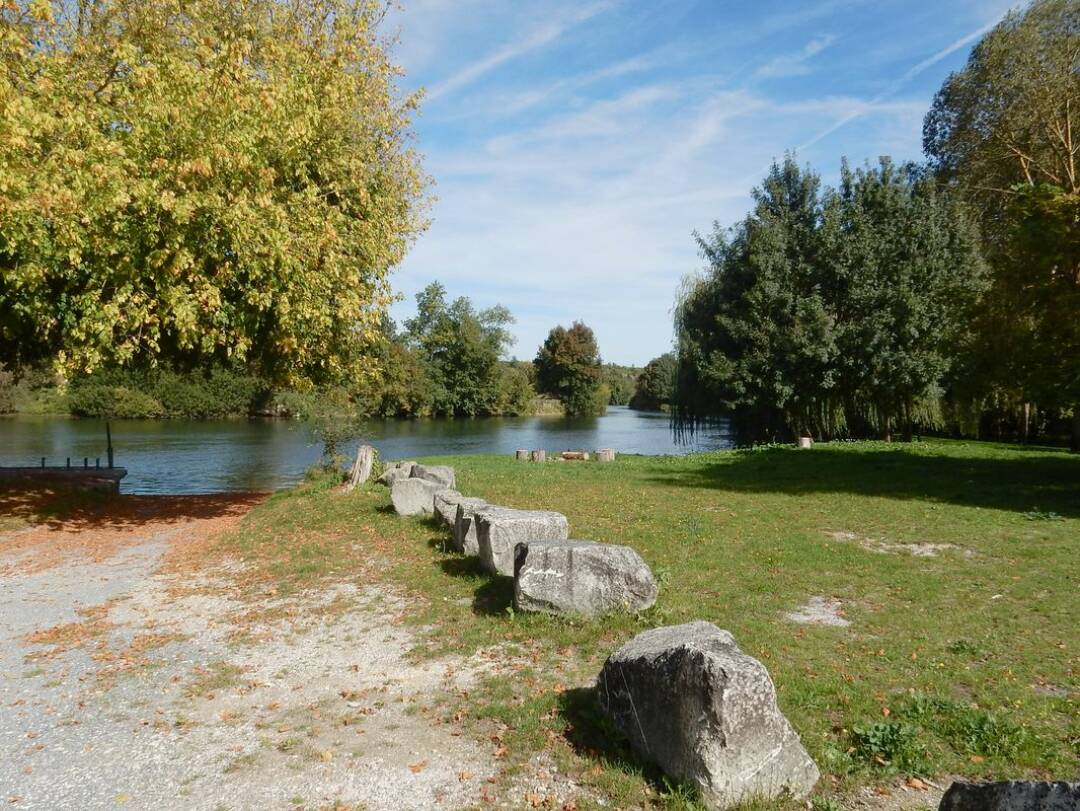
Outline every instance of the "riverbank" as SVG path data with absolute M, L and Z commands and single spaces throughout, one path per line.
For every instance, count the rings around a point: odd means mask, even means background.
M 817 808 L 935 806 L 937 790 L 953 777 L 1074 777 L 1080 735 L 1075 561 L 1080 548 L 1080 457 L 1050 450 L 942 441 L 908 445 L 856 443 L 671 457 L 621 457 L 613 464 L 530 464 L 489 456 L 438 457 L 429 461 L 454 464 L 461 490 L 506 505 L 559 510 L 569 517 L 572 536 L 626 544 L 638 550 L 662 581 L 658 605 L 644 615 L 585 622 L 513 614 L 508 583 L 485 576 L 472 560 L 445 551 L 445 534 L 426 521 L 393 515 L 385 488 L 372 484 L 346 497 L 325 478 L 273 495 L 228 529 L 183 544 L 160 573 L 184 599 L 228 599 L 219 621 L 228 631 L 214 702 L 240 700 L 250 680 L 227 666 L 270 668 L 275 638 L 295 627 L 297 652 L 372 644 L 349 618 L 394 631 L 397 680 L 433 666 L 468 678 L 425 684 L 423 697 L 411 693 L 413 732 L 483 743 L 468 750 L 461 785 L 472 803 L 494 798 L 513 807 L 693 807 L 692 800 L 634 759 L 601 722 L 591 685 L 607 654 L 643 628 L 704 618 L 732 631 L 742 648 L 765 663 L 777 685 L 780 704 L 822 769 Z M 338 733 L 315 721 L 308 755 L 308 730 L 262 716 L 270 703 L 254 697 L 244 715 L 227 723 L 257 742 L 235 756 L 251 759 L 228 774 L 274 775 L 292 762 L 311 786 L 344 786 L 340 800 L 357 802 L 362 781 L 340 782 L 341 749 L 320 760 Z M 324 719 L 351 710 L 337 704 L 343 681 L 281 664 L 286 678 L 314 679 L 305 701 L 325 692 Z M 446 760 L 427 755 L 395 766 L 405 777 L 416 764 L 445 776 Z M 204 737 L 223 723 L 202 713 L 188 721 Z M 354 765 L 377 756 L 377 749 L 359 747 Z M 349 700 L 379 713 L 365 694 Z M 360 680 L 367 691 L 379 678 L 370 672 Z M 386 618 L 371 601 L 393 607 Z

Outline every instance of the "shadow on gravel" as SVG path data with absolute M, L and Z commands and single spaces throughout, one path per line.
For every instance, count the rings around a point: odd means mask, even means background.
M 244 514 L 268 496 L 261 493 L 222 493 L 203 495 L 120 495 L 89 491 L 16 487 L 0 488 L 0 515 L 22 517 L 30 524 L 68 531 L 138 528 L 150 520 L 156 523 L 181 523 L 196 519 L 209 519 Z

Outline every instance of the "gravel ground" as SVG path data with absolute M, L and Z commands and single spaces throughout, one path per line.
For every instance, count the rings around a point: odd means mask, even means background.
M 393 594 L 374 586 L 361 590 L 347 583 L 285 601 L 269 598 L 261 607 L 285 618 L 242 627 L 260 641 L 236 641 L 242 614 L 253 606 L 231 601 L 227 570 L 182 582 L 157 570 L 163 554 L 192 528 L 182 524 L 128 543 L 112 557 L 97 562 L 72 559 L 44 570 L 0 576 L 0 798 L 15 809 L 242 809 L 313 808 L 419 809 L 472 807 L 495 793 L 488 780 L 499 767 L 492 742 L 477 742 L 428 710 L 432 696 L 446 689 L 462 689 L 491 661 L 491 652 L 472 661 L 409 662 L 414 635 L 398 621 L 406 605 Z M 513 786 L 516 797 L 527 791 L 574 790 L 544 768 L 537 770 L 543 782 Z M 76 643 L 56 631 L 58 625 L 85 622 Z M 27 637 L 53 628 L 49 639 Z

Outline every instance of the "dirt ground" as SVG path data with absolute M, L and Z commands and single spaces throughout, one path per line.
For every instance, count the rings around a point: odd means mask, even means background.
M 349 582 L 286 598 L 269 593 L 254 603 L 236 587 L 240 567 L 227 562 L 199 572 L 176 564 L 190 548 L 239 520 L 260 496 L 240 495 L 204 497 L 124 497 L 115 508 L 0 532 L 0 798 L 13 809 L 272 809 L 285 808 L 448 809 L 481 805 L 520 806 L 522 797 L 543 797 L 548 808 L 572 807 L 576 787 L 544 762 L 498 787 L 499 740 L 475 740 L 433 708 L 436 696 L 467 689 L 478 674 L 511 665 L 496 651 L 481 651 L 468 660 L 412 661 L 414 633 L 401 622 L 407 600 L 384 585 Z

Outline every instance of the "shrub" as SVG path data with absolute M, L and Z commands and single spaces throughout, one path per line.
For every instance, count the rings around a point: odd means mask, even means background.
M 121 386 L 93 383 L 72 386 L 69 398 L 69 406 L 72 414 L 83 417 L 106 418 L 155 418 L 163 416 L 165 411 L 161 403 L 150 395 Z

